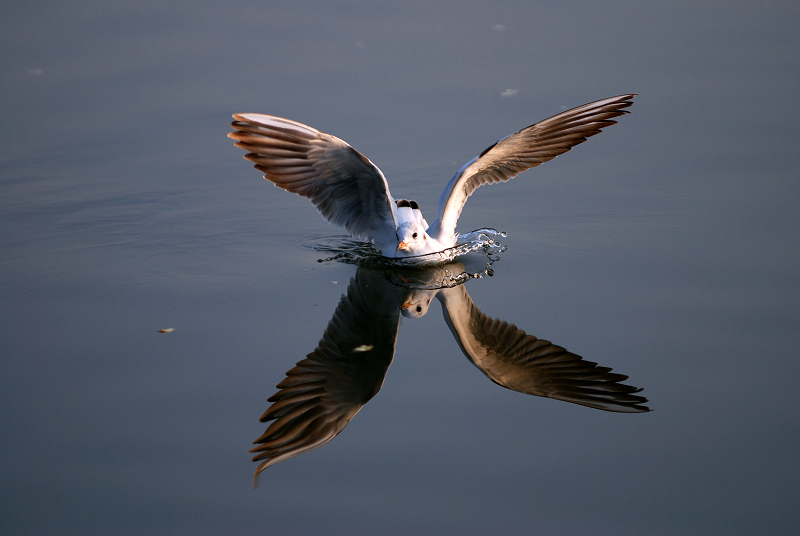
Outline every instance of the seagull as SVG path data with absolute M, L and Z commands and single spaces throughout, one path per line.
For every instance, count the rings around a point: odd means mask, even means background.
M 402 317 L 416 319 L 426 315 L 434 298 L 441 303 L 444 319 L 461 351 L 491 382 L 513 391 L 617 413 L 642 413 L 650 411 L 646 398 L 638 394 L 642 389 L 623 383 L 628 377 L 575 354 L 556 344 L 529 334 L 513 324 L 484 314 L 472 300 L 463 284 L 449 287 L 447 282 L 466 272 L 463 263 L 453 262 L 443 265 L 429 266 L 413 274 L 359 267 L 341 299 L 316 348 L 286 373 L 286 377 L 275 387 L 279 390 L 268 399 L 271 404 L 259 420 L 269 424 L 264 433 L 254 441 L 253 460 L 260 463 L 254 475 L 254 487 L 260 473 L 269 467 L 322 446 L 336 437 L 365 405 L 379 392 L 395 354 Z
M 355 238 L 372 242 L 382 256 L 390 258 L 419 257 L 422 265 L 426 256 L 453 248 L 457 242 L 456 224 L 468 197 L 481 185 L 506 181 L 567 151 L 616 122 L 613 118 L 629 113 L 625 109 L 633 104 L 634 93 L 595 101 L 563 112 L 523 129 L 496 142 L 467 163 L 449 181 L 439 199 L 436 219 L 428 226 L 416 201 L 392 198 L 386 177 L 376 165 L 341 139 L 293 120 L 256 113 L 234 113 L 233 132 L 228 134 L 237 147 L 249 152 L 243 157 L 255 163 L 255 168 L 264 174 L 264 178 L 281 188 L 308 198 L 327 221 L 343 228 Z

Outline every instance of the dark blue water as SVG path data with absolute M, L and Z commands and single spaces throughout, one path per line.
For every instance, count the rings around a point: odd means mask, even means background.
M 123 5 L 28 2 L 4 7 L 1 24 L 3 143 L 0 149 L 0 398 L 3 406 L 0 525 L 7 534 L 277 533 L 302 534 L 510 533 L 515 534 L 793 534 L 798 522 L 798 330 L 800 284 L 798 155 L 800 75 L 796 67 L 798 7 L 791 3 L 674 4 L 650 7 L 628 2 L 578 5 L 480 2 L 454 5 L 297 2 L 279 6 L 245 2 Z M 631 115 L 576 149 L 503 185 L 482 188 L 468 201 L 458 225 L 462 232 L 491 226 L 509 234 L 492 274 L 463 285 L 480 311 L 629 377 L 653 412 L 623 415 L 514 392 L 491 383 L 461 352 L 436 300 L 422 318 L 403 318 L 382 388 L 332 442 L 264 470 L 254 492 L 250 449 L 267 425 L 258 421 L 287 370 L 315 349 L 357 269 L 308 246 L 339 232 L 321 219 L 309 202 L 264 182 L 226 137 L 233 112 L 261 112 L 292 118 L 344 138 L 382 168 L 396 197 L 414 198 L 430 217 L 444 184 L 461 165 L 502 136 L 575 105 L 626 92 L 639 93 Z

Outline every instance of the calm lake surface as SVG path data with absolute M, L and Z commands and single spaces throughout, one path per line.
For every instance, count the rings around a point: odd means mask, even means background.
M 796 2 L 682 2 L 650 6 L 639 3 L 405 2 L 392 7 L 363 2 L 50 3 L 34 1 L 6 4 L 0 22 L 3 117 L 0 168 L 0 398 L 2 402 L 0 527 L 4 534 L 697 534 L 794 534 L 800 522 L 800 389 L 800 210 L 799 7 Z M 494 141 L 542 119 L 595 99 L 638 92 L 631 114 L 580 147 L 503 185 L 482 188 L 468 201 L 457 227 L 463 232 L 490 226 L 508 233 L 492 274 L 462 286 L 482 312 L 629 377 L 624 383 L 641 388 L 651 413 L 614 413 L 514 392 L 493 383 L 464 357 L 436 302 L 421 318 L 404 318 L 381 390 L 329 444 L 264 470 L 254 491 L 251 445 L 268 426 L 258 421 L 287 370 L 314 350 L 358 269 L 313 247 L 345 241 L 344 233 L 324 222 L 308 201 L 270 186 L 226 137 L 233 112 L 261 112 L 301 121 L 349 142 L 383 169 L 395 197 L 416 198 L 430 222 L 443 186 L 458 168 Z

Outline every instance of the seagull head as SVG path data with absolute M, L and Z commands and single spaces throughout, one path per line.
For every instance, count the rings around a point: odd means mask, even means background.
M 406 255 L 417 255 L 429 253 L 428 236 L 423 226 L 416 221 L 412 221 L 401 224 L 397 230 L 397 237 L 398 241 L 397 252 Z
M 401 312 L 404 317 L 409 318 L 419 318 L 425 315 L 428 311 L 431 302 L 436 293 L 436 292 L 419 290 L 415 291 L 412 291 L 406 298 L 404 302 L 401 306 Z

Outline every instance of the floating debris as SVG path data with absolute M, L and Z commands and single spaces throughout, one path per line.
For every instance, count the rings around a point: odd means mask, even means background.
M 162 333 L 170 333 L 174 331 L 174 328 L 167 328 L 165 329 L 160 329 L 159 332 Z

